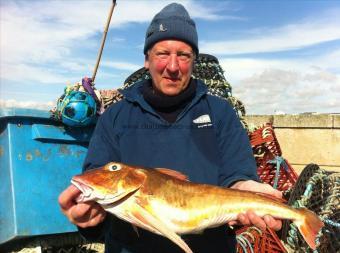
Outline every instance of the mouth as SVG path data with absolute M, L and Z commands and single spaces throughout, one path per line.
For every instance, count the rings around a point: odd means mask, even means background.
M 163 78 L 169 81 L 174 83 L 180 81 L 180 78 L 174 77 L 167 77 L 167 76 Z
M 92 188 L 85 184 L 79 181 L 73 179 L 72 178 L 71 183 L 78 188 L 81 192 L 81 194 L 75 199 L 77 203 L 80 203 L 88 201 L 96 199 L 95 198 L 95 196 L 93 196 L 94 191 L 93 188 Z
M 91 187 L 79 180 L 72 178 L 71 183 L 81 191 L 80 195 L 74 200 L 78 203 L 83 203 L 89 201 L 95 201 L 102 205 L 111 205 L 111 204 L 116 202 L 116 205 L 120 203 L 121 202 L 117 201 L 122 199 L 127 195 L 123 192 L 121 193 L 109 194 L 105 194 L 103 195 L 98 193 L 95 189 Z

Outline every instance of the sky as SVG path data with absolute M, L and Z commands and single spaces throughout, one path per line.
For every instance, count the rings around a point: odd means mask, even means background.
M 309 112 L 322 113 L 340 113 L 340 0 L 311 0 L 307 1 L 297 0 L 276 1 L 264 0 L 222 1 L 212 0 L 194 1 L 177 1 L 185 6 L 196 23 L 198 32 L 200 52 L 216 56 L 224 70 L 225 77 L 232 86 L 232 94 L 244 103 L 247 114 L 296 114 Z M 79 82 L 85 76 L 92 77 L 104 29 L 112 1 L 106 0 L 0 0 L 0 107 L 25 107 L 51 109 L 56 105 L 56 101 L 63 93 L 65 86 Z M 143 66 L 144 60 L 143 49 L 145 32 L 153 16 L 171 1 L 153 0 L 146 1 L 118 0 L 113 14 L 95 83 L 97 89 L 116 89 L 121 87 L 127 77 L 135 71 Z

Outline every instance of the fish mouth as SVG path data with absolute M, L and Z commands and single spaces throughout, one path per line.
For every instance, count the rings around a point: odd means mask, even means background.
M 102 205 L 109 205 L 116 202 L 126 196 L 126 193 L 106 194 L 104 195 L 98 194 L 98 192 L 93 188 L 80 180 L 74 179 L 74 177 L 71 181 L 71 183 L 81 191 L 80 195 L 74 200 L 78 203 L 81 203 L 89 201 L 95 201 Z
M 74 179 L 72 179 L 71 182 L 74 186 L 78 188 L 81 192 L 80 195 L 74 200 L 78 203 L 80 203 L 88 201 L 95 200 L 96 198 L 93 193 L 94 193 L 94 189 L 91 187 L 81 182 Z

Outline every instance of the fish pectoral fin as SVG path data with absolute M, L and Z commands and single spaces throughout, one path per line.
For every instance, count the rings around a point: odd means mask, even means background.
M 156 170 L 160 172 L 169 176 L 171 176 L 180 180 L 187 181 L 189 181 L 188 176 L 184 174 L 182 174 L 182 173 L 171 169 L 163 168 L 156 168 Z
M 183 240 L 182 238 L 173 231 L 168 228 L 164 223 L 157 218 L 155 217 L 151 214 L 144 208 L 142 206 L 136 205 L 132 213 L 135 218 L 141 223 L 145 225 L 147 227 L 152 228 L 153 232 L 156 231 L 176 244 L 181 248 L 187 253 L 193 253 L 189 247 Z

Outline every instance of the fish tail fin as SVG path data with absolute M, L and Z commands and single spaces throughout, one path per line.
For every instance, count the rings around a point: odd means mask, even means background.
M 311 211 L 306 208 L 300 208 L 298 209 L 302 217 L 301 219 L 298 219 L 292 222 L 298 227 L 298 228 L 301 234 L 311 249 L 315 250 L 316 248 L 316 242 L 315 244 L 316 237 L 320 230 L 324 225 L 324 224 L 321 220 L 315 213 Z

